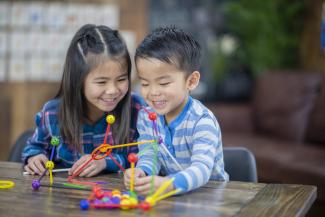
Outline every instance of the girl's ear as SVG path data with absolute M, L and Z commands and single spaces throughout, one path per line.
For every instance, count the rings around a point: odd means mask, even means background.
M 194 90 L 198 85 L 200 80 L 200 73 L 199 71 L 195 71 L 191 73 L 187 79 L 187 89 L 190 91 Z

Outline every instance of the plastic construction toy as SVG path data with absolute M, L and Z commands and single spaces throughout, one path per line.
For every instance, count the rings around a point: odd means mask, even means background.
M 152 176 L 151 185 L 151 191 L 147 197 L 138 196 L 134 190 L 134 168 L 139 156 L 146 152 L 147 148 L 152 147 L 155 153 L 154 162 L 156 165 L 158 158 L 157 156 L 158 152 L 158 144 L 167 151 L 167 152 L 176 163 L 176 159 L 171 155 L 166 147 L 165 147 L 161 138 L 158 134 L 158 128 L 156 122 L 157 117 L 156 113 L 150 112 L 144 108 L 143 109 L 148 113 L 148 117 L 152 122 L 154 135 L 155 139 L 142 141 L 131 143 L 116 145 L 113 146 L 107 143 L 107 139 L 110 132 L 110 127 L 115 121 L 115 117 L 111 115 L 106 116 L 107 126 L 103 143 L 92 152 L 90 159 L 86 162 L 73 174 L 67 178 L 67 183 L 53 183 L 52 171 L 54 167 L 53 158 L 55 148 L 59 144 L 59 140 L 56 136 L 51 139 L 52 150 L 50 159 L 46 164 L 46 169 L 39 179 L 32 182 L 32 188 L 35 190 L 39 189 L 41 185 L 40 181 L 48 171 L 50 175 L 50 186 L 55 187 L 64 187 L 82 189 L 92 187 L 92 193 L 88 198 L 80 202 L 80 207 L 82 210 L 86 210 L 90 208 L 103 208 L 110 209 L 117 208 L 125 210 L 137 208 L 144 210 L 148 210 L 161 200 L 176 194 L 182 191 L 182 189 L 176 189 L 166 193 L 163 192 L 175 181 L 171 179 L 162 184 L 156 192 L 153 192 L 154 176 Z M 131 166 L 130 191 L 122 192 L 118 189 L 112 190 L 105 190 L 100 187 L 100 183 L 96 182 L 88 182 L 75 180 L 74 178 L 80 174 L 88 164 L 94 160 L 99 160 L 109 156 L 118 167 L 119 167 L 121 171 L 125 172 L 125 170 L 111 154 L 112 149 L 140 145 L 144 144 L 150 144 L 137 154 L 131 153 L 127 156 Z
M 4 180 L 0 180 L 0 189 L 6 189 L 13 188 L 15 184 L 14 183 L 13 181 Z
M 53 159 L 56 146 L 60 145 L 59 144 L 59 138 L 57 137 L 52 137 L 51 140 L 50 144 L 52 145 L 51 147 L 51 151 L 50 160 L 46 162 L 46 166 L 45 164 L 46 169 L 42 174 L 39 179 L 33 180 L 32 182 L 32 186 L 33 190 L 38 190 L 40 188 L 41 184 L 40 182 L 41 180 L 48 171 L 50 175 L 50 185 L 54 184 L 53 183 L 53 178 L 52 171 L 54 167 L 54 162 L 52 161 Z

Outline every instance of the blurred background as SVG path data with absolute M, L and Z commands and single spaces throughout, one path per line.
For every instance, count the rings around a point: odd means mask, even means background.
M 257 162 L 259 181 L 264 182 L 310 184 L 318 186 L 318 199 L 308 216 L 321 216 L 325 205 L 325 54 L 325 8 L 323 0 L 136 0 L 98 0 L 94 1 L 74 0 L 26 1 L 2 0 L 0 6 L 0 160 L 7 160 L 16 139 L 25 131 L 34 127 L 34 116 L 41 108 L 44 102 L 55 96 L 59 85 L 66 51 L 73 35 L 81 25 L 88 23 L 103 24 L 120 30 L 133 56 L 136 47 L 149 32 L 158 26 L 175 25 L 191 33 L 200 43 L 203 49 L 203 55 L 201 71 L 202 79 L 199 86 L 192 94 L 206 104 L 217 117 L 222 129 L 224 146 L 241 146 L 249 148 L 255 155 Z M 133 68 L 134 89 L 138 88 Z

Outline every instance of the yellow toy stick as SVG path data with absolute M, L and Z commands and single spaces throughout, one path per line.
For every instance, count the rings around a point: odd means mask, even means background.
M 173 190 L 165 194 L 164 194 L 159 197 L 155 199 L 156 201 L 157 202 L 161 200 L 174 195 L 182 191 L 182 189 L 177 189 Z
M 137 145 L 140 145 L 150 143 L 152 143 L 156 140 L 146 140 L 144 141 L 143 141 L 131 143 L 124 144 L 112 146 L 106 145 L 108 146 L 104 146 L 99 149 L 101 152 L 105 152 L 110 149 L 112 149 L 126 147 Z
M 50 181 L 50 185 L 54 184 L 53 183 L 52 169 L 49 169 Z
M 135 161 L 136 163 L 138 159 L 136 154 L 134 153 L 130 153 L 128 156 L 128 160 L 131 164 L 131 172 L 130 187 L 130 191 L 133 192 L 134 190 L 134 185 L 135 171 L 134 166 L 135 168 Z
M 131 174 L 130 187 L 130 191 L 132 191 L 133 193 L 134 189 L 134 182 L 135 170 L 134 172 L 135 163 L 131 163 Z
M 48 169 L 50 176 L 50 185 L 54 184 L 53 183 L 53 178 L 52 171 L 54 167 L 54 162 L 52 161 L 47 161 L 45 167 L 46 165 L 46 169 Z
M 151 197 L 155 200 L 156 200 L 158 196 L 162 193 L 173 183 L 174 179 L 175 178 L 172 178 L 168 180 L 163 183 Z

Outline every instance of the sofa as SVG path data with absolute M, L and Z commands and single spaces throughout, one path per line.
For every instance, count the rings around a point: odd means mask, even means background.
M 252 151 L 256 159 L 258 176 L 259 182 L 263 182 L 299 184 L 313 185 L 317 186 L 317 198 L 316 202 L 322 211 L 318 211 L 325 213 L 324 209 L 325 201 L 325 74 L 320 74 L 293 70 L 291 71 L 271 71 L 264 73 L 256 78 L 251 99 L 249 102 L 237 103 L 231 103 L 211 102 L 206 104 L 210 110 L 214 113 L 218 120 L 221 127 L 224 147 L 245 147 Z

